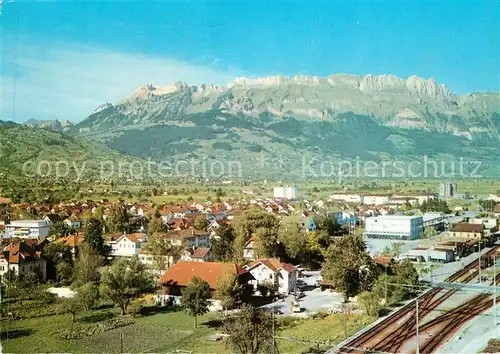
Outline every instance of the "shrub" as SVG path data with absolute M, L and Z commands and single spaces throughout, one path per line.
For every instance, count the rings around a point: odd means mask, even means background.
M 134 316 L 140 315 L 144 306 L 145 302 L 143 299 L 134 299 L 130 304 L 127 310 L 128 313 Z
M 81 339 L 86 337 L 93 336 L 111 330 L 122 327 L 127 326 L 134 323 L 134 321 L 128 319 L 120 318 L 114 318 L 101 322 L 89 324 L 78 324 L 70 328 L 65 328 L 57 331 L 53 333 L 54 337 L 64 340 L 74 340 Z

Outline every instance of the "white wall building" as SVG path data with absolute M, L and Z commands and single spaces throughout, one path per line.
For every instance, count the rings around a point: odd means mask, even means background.
M 358 194 L 348 193 L 334 193 L 329 197 L 329 201 L 333 202 L 334 201 L 344 201 L 350 203 L 352 203 L 361 204 L 363 200 L 362 196 Z
M 298 190 L 296 186 L 285 186 L 287 187 L 277 186 L 279 187 L 274 187 L 274 198 L 277 199 L 281 199 L 296 200 L 297 196 Z
M 384 238 L 395 239 L 410 240 L 419 238 L 423 231 L 423 216 L 417 216 L 387 215 L 382 216 L 370 217 L 365 218 L 365 236 L 369 238 Z
M 139 233 L 140 234 L 125 234 L 121 236 L 114 240 L 109 241 L 105 242 L 111 247 L 111 256 L 118 257 L 133 257 L 139 254 L 143 244 L 146 240 L 144 235 Z
M 50 223 L 46 220 L 12 220 L 9 224 L 5 225 L 5 233 L 7 238 L 11 238 L 15 237 L 20 238 L 31 238 L 42 239 L 48 236 L 50 228 Z
M 362 203 L 366 205 L 383 205 L 389 203 L 389 195 L 373 194 L 369 194 L 371 195 L 364 195 L 362 198 Z
M 282 263 L 278 260 L 274 258 L 268 258 L 264 259 L 259 259 L 245 268 L 251 273 L 255 280 L 251 280 L 250 283 L 254 286 L 255 290 L 259 284 L 268 283 L 273 284 L 279 293 L 287 295 L 292 292 L 293 292 L 296 286 L 297 276 L 297 269 L 292 264 Z

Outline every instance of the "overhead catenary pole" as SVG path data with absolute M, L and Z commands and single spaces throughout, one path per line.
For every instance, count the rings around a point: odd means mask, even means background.
M 497 326 L 497 314 L 496 299 L 497 295 L 496 286 L 496 254 L 494 254 L 494 260 L 493 273 L 494 271 L 493 280 L 494 293 L 493 300 L 493 314 L 494 326 Z
M 478 268 L 479 282 L 481 285 L 481 238 L 478 243 L 479 247 L 479 253 Z
M 416 306 L 416 316 L 415 314 L 416 320 L 416 354 L 417 354 L 421 353 L 419 351 L 420 344 L 419 339 L 419 322 L 418 305 L 418 296 L 415 300 Z

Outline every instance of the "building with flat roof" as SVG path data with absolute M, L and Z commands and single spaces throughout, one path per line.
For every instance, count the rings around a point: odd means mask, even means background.
M 45 220 L 13 220 L 9 222 L 11 223 L 5 225 L 5 234 L 7 238 L 32 238 L 41 239 L 46 237 L 49 235 L 50 225 L 49 221 Z
M 364 235 L 368 238 L 377 238 L 392 239 L 409 240 L 418 239 L 422 235 L 423 229 L 423 216 L 388 215 L 383 216 L 367 217 L 365 220 L 365 231 Z

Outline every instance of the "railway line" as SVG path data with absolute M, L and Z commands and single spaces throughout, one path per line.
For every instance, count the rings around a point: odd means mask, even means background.
M 419 353 L 432 353 L 447 339 L 455 333 L 466 323 L 492 306 L 493 294 L 481 293 L 458 306 L 426 322 L 423 321 L 442 304 L 456 293 L 459 289 L 451 289 L 443 292 L 443 288 L 438 287 L 427 291 L 418 298 L 418 331 L 425 336 L 419 337 L 420 348 Z M 339 351 L 343 353 L 360 353 L 371 351 L 398 353 L 402 351 L 405 344 L 416 337 L 416 303 L 412 301 L 401 308 L 390 316 L 381 321 L 371 328 L 345 344 Z M 500 250 L 500 246 L 496 246 L 446 279 L 446 282 L 455 283 L 469 283 L 479 275 L 479 267 L 483 269 L 489 266 L 494 254 Z M 500 284 L 500 273 L 491 283 Z M 496 300 L 500 301 L 500 295 Z

